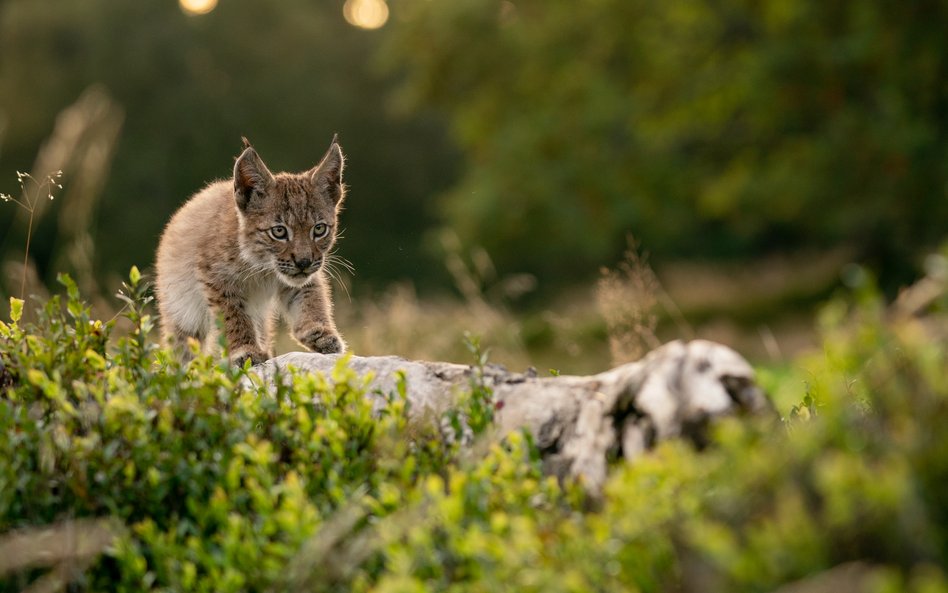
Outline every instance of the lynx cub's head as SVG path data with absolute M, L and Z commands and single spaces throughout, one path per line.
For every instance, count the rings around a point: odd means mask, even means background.
M 257 268 L 274 270 L 278 278 L 287 285 L 297 287 L 305 285 L 322 267 L 335 241 L 337 232 L 337 217 L 344 195 L 342 176 L 344 158 L 335 136 L 331 145 L 319 164 L 309 171 L 297 174 L 284 173 L 272 174 L 254 149 L 249 144 L 238 158 L 234 168 L 234 193 L 239 223 L 239 244 L 242 257 Z

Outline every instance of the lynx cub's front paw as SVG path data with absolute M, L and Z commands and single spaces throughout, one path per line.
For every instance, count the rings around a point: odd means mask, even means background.
M 345 344 L 342 338 L 339 334 L 330 332 L 323 332 L 314 332 L 302 340 L 303 345 L 315 352 L 326 354 L 340 353 L 345 350 Z
M 245 350 L 241 352 L 232 353 L 230 357 L 231 363 L 241 369 L 249 358 L 252 367 L 267 361 L 270 357 L 267 353 L 257 350 Z

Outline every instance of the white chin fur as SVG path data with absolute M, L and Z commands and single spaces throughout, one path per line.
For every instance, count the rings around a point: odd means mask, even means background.
M 279 272 L 276 274 L 280 281 L 288 286 L 296 288 L 302 287 L 308 284 L 312 281 L 313 275 L 295 277 L 291 277 Z

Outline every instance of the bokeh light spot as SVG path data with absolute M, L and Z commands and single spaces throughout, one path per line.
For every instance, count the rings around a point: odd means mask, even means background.
M 357 27 L 368 29 L 376 29 L 381 27 L 387 22 L 389 15 L 389 8 L 384 0 L 346 0 L 343 9 L 343 15 L 347 22 Z
M 194 15 L 206 14 L 215 9 L 218 3 L 218 0 L 179 0 L 179 3 L 182 10 L 189 14 L 196 14 Z

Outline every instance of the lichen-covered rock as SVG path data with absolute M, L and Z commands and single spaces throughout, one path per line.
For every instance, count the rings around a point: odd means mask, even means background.
M 591 376 L 537 377 L 535 373 L 515 373 L 493 364 L 478 370 L 471 366 L 440 362 L 409 361 L 395 356 L 371 357 L 350 356 L 348 364 L 358 375 L 370 377 L 369 392 L 383 407 L 386 395 L 396 391 L 400 373 L 407 384 L 407 394 L 413 413 L 438 415 L 450 408 L 475 376 L 493 391 L 497 436 L 524 428 L 532 432 L 549 472 L 562 477 L 579 477 L 592 495 L 599 493 L 604 482 L 610 453 L 632 460 L 663 439 L 683 437 L 702 447 L 706 442 L 706 427 L 713 418 L 728 415 L 765 412 L 773 409 L 765 394 L 755 385 L 753 368 L 731 348 L 710 341 L 697 340 L 689 342 L 671 342 L 649 353 L 643 359 Z M 255 374 L 264 382 L 273 382 L 280 373 L 292 368 L 305 372 L 331 373 L 341 356 L 298 352 L 282 355 L 254 368 Z

